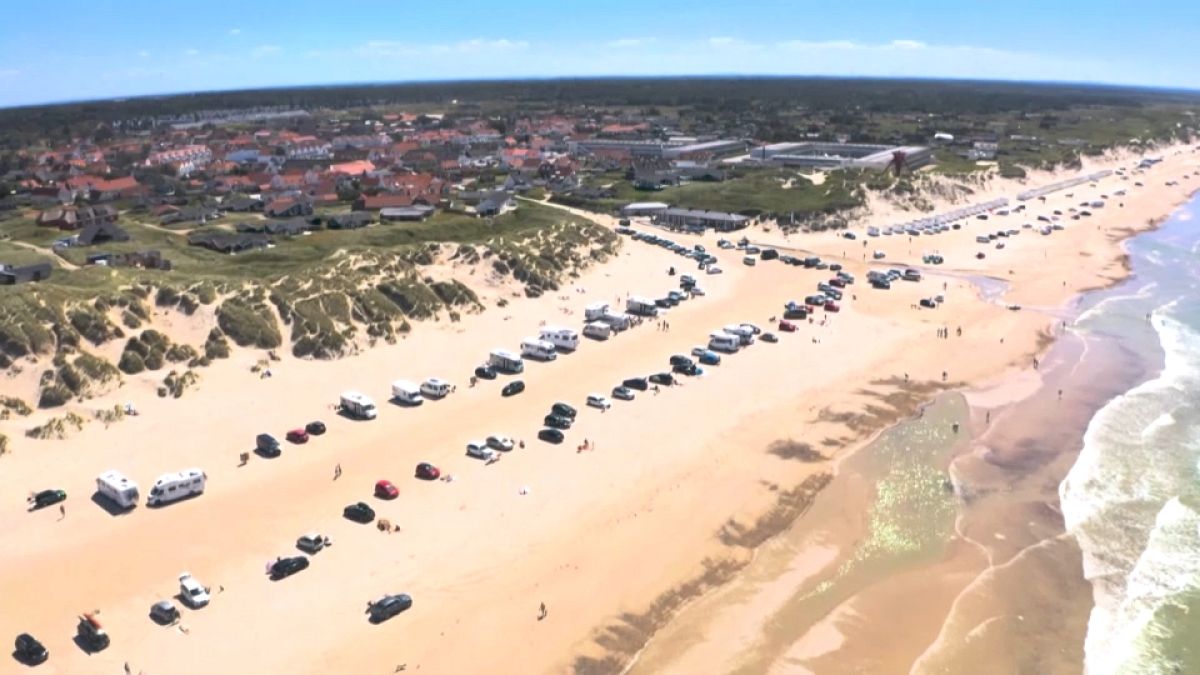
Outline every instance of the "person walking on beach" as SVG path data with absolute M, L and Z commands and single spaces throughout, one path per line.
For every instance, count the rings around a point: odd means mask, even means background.
M 334 480 L 337 480 L 342 474 L 342 468 L 339 462 L 335 467 L 334 476 Z
M 540 621 L 544 620 L 548 616 L 548 611 L 545 603 L 541 602 L 540 604 L 538 617 L 537 620 Z
M 65 505 L 60 505 L 60 520 L 65 519 Z

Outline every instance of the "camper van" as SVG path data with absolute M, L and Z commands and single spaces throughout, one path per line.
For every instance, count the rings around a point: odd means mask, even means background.
M 375 404 L 372 399 L 363 394 L 356 391 L 347 391 L 342 394 L 340 398 L 341 409 L 349 416 L 356 419 L 367 420 L 375 419 L 377 415 L 377 410 Z
M 563 351 L 573 351 L 578 347 L 579 339 L 579 333 L 573 329 L 551 326 L 547 326 L 540 329 L 539 334 L 541 340 L 552 344 L 556 350 Z
M 147 506 L 157 506 L 169 503 L 204 492 L 207 475 L 197 467 L 178 472 L 165 474 L 159 477 L 150 490 L 147 502 Z
M 585 307 L 585 320 L 590 322 L 598 320 L 609 312 L 609 304 L 605 302 L 596 302 Z
M 717 331 L 710 334 L 710 339 L 708 344 L 708 348 L 713 351 L 729 353 L 737 352 L 740 346 L 740 337 L 721 331 Z
M 421 394 L 421 390 L 416 384 L 406 380 L 398 380 L 393 382 L 391 386 L 393 399 L 398 402 L 407 405 L 416 405 L 421 404 L 424 400 Z
M 630 328 L 632 321 L 628 314 L 621 312 L 614 312 L 608 311 L 600 317 L 600 321 L 610 326 L 616 332 L 620 332 Z
M 536 359 L 544 361 L 550 361 L 555 360 L 557 355 L 553 344 L 546 341 L 534 338 L 529 338 L 521 342 L 520 348 L 522 356 Z
M 488 364 L 494 368 L 503 372 L 512 373 L 521 373 L 524 369 L 524 365 L 520 356 L 508 350 L 497 349 L 490 352 Z
M 658 309 L 654 300 L 640 296 L 631 296 L 626 303 L 626 309 L 629 314 L 651 317 L 658 315 Z
M 101 474 L 97 479 L 97 492 L 115 504 L 122 509 L 134 508 L 137 504 L 139 499 L 139 492 L 137 484 L 116 470 L 110 470 Z
M 596 339 L 605 340 L 611 336 L 613 328 L 608 324 L 600 321 L 597 321 L 586 324 L 583 330 L 583 335 Z
M 420 393 L 427 398 L 436 399 L 443 398 L 451 393 L 452 385 L 448 382 L 439 378 L 431 377 L 426 380 L 421 384 Z
M 738 324 L 732 324 L 723 328 L 724 332 L 738 336 L 741 345 L 745 346 L 755 343 L 754 333 L 751 329 L 744 325 Z

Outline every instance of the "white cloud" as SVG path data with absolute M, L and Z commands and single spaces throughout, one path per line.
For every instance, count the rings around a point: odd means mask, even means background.
M 708 43 L 712 46 L 716 47 L 733 45 L 740 42 L 735 38 L 722 36 L 720 37 L 713 37 L 709 38 Z
M 241 33 L 241 29 L 236 27 L 228 29 L 228 33 L 229 35 L 236 36 L 240 34 Z
M 927 46 L 924 42 L 913 40 L 899 39 L 891 41 L 891 46 L 900 49 L 923 49 Z
M 801 40 L 790 40 L 792 41 L 781 42 L 778 46 L 785 49 L 854 49 L 863 47 L 864 46 L 849 40 L 809 41 Z
M 606 46 L 616 48 L 628 48 L 648 45 L 654 42 L 656 38 L 623 38 L 610 41 L 606 43 Z
M 282 48 L 277 45 L 260 45 L 252 50 L 252 56 L 255 58 L 259 58 L 277 54 L 281 52 Z
M 149 58 L 150 56 L 150 52 L 146 50 L 141 50 L 136 54 L 141 58 Z
M 192 48 L 188 48 L 190 49 L 185 50 L 184 54 L 188 56 L 196 56 L 200 54 L 199 50 Z

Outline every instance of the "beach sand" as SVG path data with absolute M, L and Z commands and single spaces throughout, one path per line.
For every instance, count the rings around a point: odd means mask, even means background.
M 620 255 L 549 297 L 517 301 L 453 323 L 421 324 L 404 341 L 333 362 L 279 361 L 267 380 L 249 371 L 261 355 L 244 351 L 203 371 L 201 382 L 179 400 L 158 399 L 144 381 L 87 404 L 96 410 L 132 400 L 142 413 L 109 426 L 93 423 L 63 441 L 26 441 L 21 431 L 46 416 L 0 423 L 15 449 L 0 460 L 0 520 L 9 539 L 0 554 L 0 599 L 0 634 L 34 633 L 53 653 L 45 673 L 116 671 L 125 661 L 148 673 L 311 672 L 392 673 L 399 664 L 436 673 L 618 672 L 638 652 L 660 672 L 724 672 L 681 665 L 775 658 L 829 664 L 852 648 L 883 672 L 906 669 L 937 637 L 948 611 L 988 558 L 977 546 L 955 541 L 925 572 L 903 572 L 831 613 L 804 635 L 791 636 L 781 654 L 756 653 L 783 588 L 799 588 L 839 564 L 863 533 L 873 485 L 833 479 L 845 457 L 944 389 L 999 382 L 1027 368 L 1059 323 L 1053 310 L 1082 289 L 1108 284 L 1125 274 L 1119 242 L 1186 198 L 1196 157 L 1188 150 L 1143 173 L 1144 189 L 1115 177 L 1029 205 L 1030 213 L 967 223 L 963 230 L 912 243 L 901 237 L 873 239 L 866 248 L 887 250 L 887 267 L 915 263 L 932 246 L 947 259 L 918 283 L 897 282 L 888 293 L 866 288 L 862 245 L 831 233 L 783 237 L 778 231 L 750 230 L 750 239 L 837 257 L 860 281 L 847 289 L 843 310 L 731 356 L 699 378 L 602 412 L 581 406 L 587 393 L 608 393 L 622 378 L 666 370 L 667 357 L 705 342 L 711 329 L 747 320 L 766 328 L 786 300 L 801 300 L 828 274 L 773 263 L 744 268 L 738 251 L 716 251 L 716 235 L 698 238 L 721 259 L 724 275 L 698 275 L 707 294 L 668 312 L 669 331 L 649 323 L 546 364 L 528 363 L 525 394 L 501 399 L 503 379 L 468 387 L 470 371 L 496 346 L 513 347 L 545 322 L 578 326 L 586 303 L 661 293 L 678 285 L 666 268 L 690 271 L 681 257 L 629 240 Z M 115 467 L 148 488 L 158 474 L 198 465 L 210 476 L 206 494 L 171 506 L 114 516 L 89 501 L 96 474 Z M 761 593 L 695 618 L 693 610 L 746 573 L 773 537 L 796 527 L 830 534 L 805 544 L 787 567 L 763 572 Z M 1124 200 L 1045 238 L 1029 230 L 977 261 L 974 237 L 1121 187 L 1131 190 Z M 174 595 L 183 570 L 213 587 L 211 606 L 183 612 L 182 627 L 157 627 L 146 616 L 152 602 Z M 237 461 L 259 432 L 282 433 L 315 418 L 325 420 L 330 432 L 271 460 Z M 264 561 L 294 553 L 294 539 L 309 530 L 328 534 L 335 542 L 296 577 L 273 583 L 262 575 Z M 441 376 L 459 385 L 450 397 L 408 409 L 385 403 L 390 381 Z M 114 641 L 108 651 L 88 656 L 71 643 L 76 614 L 97 609 Z M 557 399 L 579 406 L 579 419 L 560 447 L 535 440 L 541 417 Z M 505 432 L 527 444 L 490 466 L 463 455 L 467 440 Z M 339 392 L 353 387 L 376 398 L 380 419 L 355 423 L 330 410 Z M 379 626 L 366 622 L 366 602 L 396 591 L 413 595 L 413 609 Z M 401 528 L 391 535 L 341 519 L 341 507 L 362 499 Z M 66 516 L 53 509 L 25 514 L 22 496 L 48 486 L 67 489 Z M 906 613 L 904 639 L 869 640 L 918 590 L 930 603 Z M 973 276 L 996 276 L 1009 284 L 1005 301 L 1026 306 L 1015 312 L 977 293 Z M 435 462 L 454 482 L 422 482 L 412 477 L 416 462 Z M 383 477 L 398 484 L 400 497 L 387 503 L 370 498 L 372 484 Z M 913 309 L 919 298 L 945 293 L 939 310 Z M 1045 563 L 1072 567 L 1067 552 Z

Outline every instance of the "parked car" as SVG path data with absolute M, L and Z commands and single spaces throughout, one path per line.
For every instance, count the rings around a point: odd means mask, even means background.
M 676 355 L 669 357 L 669 364 L 673 367 L 683 365 L 691 365 L 694 363 L 692 359 L 682 355 Z
M 66 491 L 58 489 L 48 489 L 36 493 L 31 499 L 33 509 L 40 509 L 64 501 L 67 497 Z
M 606 410 L 611 407 L 612 403 L 609 399 L 599 394 L 590 394 L 587 398 L 587 406 L 598 408 L 602 410 Z
M 551 413 L 557 415 L 569 418 L 573 420 L 577 414 L 577 410 L 568 404 L 561 402 L 557 402 L 551 406 Z
M 612 391 L 613 398 L 627 401 L 634 400 L 635 396 L 633 389 L 623 386 L 616 386 Z
M 189 572 L 184 572 L 179 577 L 179 582 L 182 600 L 191 608 L 196 609 L 209 605 L 210 597 L 208 590 L 201 584 Z
M 540 440 L 551 443 L 557 444 L 563 442 L 564 438 L 563 432 L 557 429 L 549 428 L 543 428 L 538 432 L 537 437 Z
M 829 280 L 829 285 L 834 288 L 844 288 L 846 284 L 844 280 L 840 278 L 836 277 Z
M 362 524 L 371 523 L 375 517 L 375 511 L 367 504 L 363 502 L 359 502 L 346 506 L 343 510 L 343 516 L 347 519 Z
M 298 538 L 295 546 L 300 550 L 310 554 L 314 554 L 322 550 L 325 545 L 325 537 L 316 533 L 308 533 Z
M 270 434 L 263 433 L 256 436 L 256 452 L 264 457 L 270 458 L 279 457 L 282 453 L 280 443 Z
M 381 499 L 394 499 L 398 497 L 398 489 L 391 481 L 381 479 L 376 482 L 374 488 L 374 496 Z
M 703 369 L 693 363 L 686 364 L 681 364 L 677 365 L 672 368 L 673 372 L 689 376 L 698 376 L 703 374 Z
M 16 637 L 14 656 L 22 663 L 28 665 L 36 665 L 46 661 L 48 659 L 49 653 L 42 643 L 28 633 L 21 633 Z
M 494 449 L 506 452 L 511 451 L 514 447 L 514 441 L 509 437 L 502 435 L 494 435 L 487 437 L 486 444 L 490 447 Z
M 437 480 L 440 476 L 440 469 L 430 463 L 422 462 L 417 465 L 415 472 L 416 477 L 425 480 Z
M 326 425 L 320 421 L 311 421 L 305 427 L 305 429 L 309 435 L 323 435 L 326 431 Z
M 779 254 L 777 250 L 773 249 L 764 249 L 760 255 L 761 260 L 771 260 L 779 258 Z
M 505 385 L 502 390 L 502 396 L 507 397 L 519 394 L 525 390 L 525 386 L 523 380 L 515 380 Z
M 308 568 L 309 564 L 308 558 L 304 556 L 295 556 L 291 557 L 277 559 L 271 566 L 270 571 L 270 576 L 272 580 L 279 580 L 295 574 Z
M 569 418 L 564 416 L 553 414 L 549 414 L 544 419 L 544 425 L 548 427 L 565 430 L 570 428 L 572 424 L 572 420 Z
M 102 626 L 92 613 L 86 613 L 79 617 L 79 622 L 77 623 L 76 638 L 85 648 L 89 653 L 101 651 L 107 648 L 110 644 L 110 638 Z
M 840 312 L 840 306 L 834 301 L 830 299 L 824 306 L 825 311 L 830 312 Z
M 388 620 L 398 614 L 411 608 L 413 603 L 412 598 L 406 594 L 398 594 L 394 595 L 385 595 L 380 599 L 371 603 L 368 611 L 371 623 L 377 623 Z
M 481 365 L 475 369 L 474 374 L 478 379 L 492 380 L 497 378 L 497 371 L 489 365 Z
M 286 436 L 286 440 L 293 443 L 298 444 L 306 443 L 309 439 L 308 432 L 302 428 L 296 428 L 298 429 L 293 429 L 287 432 Z
M 723 270 L 718 266 L 710 266 L 706 268 L 706 273 L 710 275 L 715 275 L 722 274 Z
M 778 325 L 778 330 L 785 332 L 796 332 L 797 328 L 795 324 L 789 321 L 785 320 L 781 320 Z
M 647 391 L 649 388 L 647 378 L 630 378 L 622 381 L 622 386 L 631 389 L 641 391 Z
M 670 373 L 662 372 L 651 375 L 647 378 L 650 383 L 667 386 L 671 386 L 676 382 Z
M 721 356 L 712 350 L 705 349 L 698 357 L 699 363 L 705 365 L 719 365 L 721 362 Z
M 468 456 L 480 459 L 489 460 L 495 455 L 495 450 L 488 446 L 487 441 L 478 440 L 467 442 L 466 449 L 466 453 Z
M 153 604 L 150 610 L 149 615 L 152 620 L 161 625 L 169 625 L 180 619 L 180 613 L 177 607 L 169 600 L 162 600 Z
M 765 342 L 770 343 L 774 343 L 778 342 L 778 337 L 774 333 L 766 332 L 768 333 L 763 333 L 760 339 Z

